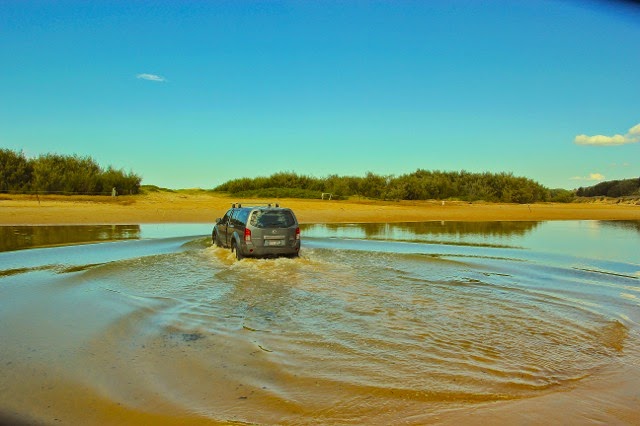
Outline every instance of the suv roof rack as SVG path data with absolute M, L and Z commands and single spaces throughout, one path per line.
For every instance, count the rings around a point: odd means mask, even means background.
M 262 204 L 249 205 L 243 206 L 246 207 L 244 208 L 257 207 L 267 207 L 269 208 L 274 207 L 278 208 L 280 207 L 279 203 L 273 203 L 275 204 L 269 203 L 260 203 Z M 243 207 L 242 203 L 232 203 L 232 208 L 241 208 Z

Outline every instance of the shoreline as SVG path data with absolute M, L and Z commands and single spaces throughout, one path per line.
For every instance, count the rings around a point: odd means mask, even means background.
M 106 196 L 41 196 L 15 195 L 0 197 L 0 225 L 73 225 L 168 223 L 212 223 L 226 212 L 233 201 L 249 205 L 270 202 L 275 202 L 294 211 L 300 223 L 383 223 L 445 221 L 535 221 L 558 220 L 640 220 L 640 205 L 632 204 L 599 202 L 583 203 L 551 203 L 517 204 L 432 200 L 424 201 L 332 200 L 290 199 L 271 200 L 257 199 L 233 199 L 223 195 L 203 193 L 188 194 L 180 193 L 159 192 L 141 195 L 112 197 Z

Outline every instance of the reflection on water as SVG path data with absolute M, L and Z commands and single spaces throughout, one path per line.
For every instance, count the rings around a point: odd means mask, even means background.
M 212 226 L 211 224 L 186 224 L 105 225 L 73 225 L 39 226 L 0 226 L 0 252 L 40 247 L 122 240 L 163 238 L 193 236 L 210 234 Z
M 153 229 L 153 238 L 87 246 L 58 247 L 0 253 L 0 415 L 53 424 L 219 423 L 280 424 L 456 424 L 485 415 L 494 423 L 573 423 L 632 424 L 637 417 L 637 390 L 640 385 L 640 262 L 637 255 L 638 233 L 629 232 L 630 226 L 585 221 L 487 224 L 309 225 L 303 228 L 303 250 L 301 259 L 236 260 L 229 250 L 210 246 L 209 224 L 198 237 L 178 237 L 171 227 Z M 506 407 L 509 416 L 500 416 L 499 407 Z
M 0 252 L 20 249 L 68 244 L 133 239 L 140 238 L 140 225 L 99 225 L 83 226 L 61 225 L 59 226 L 0 226 Z
M 610 227 L 630 231 L 634 231 L 640 235 L 640 221 L 598 221 L 596 222 L 604 227 Z
M 433 221 L 429 222 L 349 224 L 319 224 L 303 225 L 301 229 L 305 236 L 312 237 L 357 238 L 414 241 L 437 243 L 473 245 L 501 245 L 508 244 L 511 239 L 524 235 L 536 229 L 541 222 L 466 222 Z
M 310 224 L 300 226 L 304 237 L 312 240 L 316 238 L 355 239 L 399 241 L 444 245 L 531 249 L 537 252 L 546 252 L 605 260 L 617 260 L 626 261 L 636 264 L 640 263 L 637 246 L 640 242 L 640 221 L 562 221 L 528 222 L 507 221 L 501 222 L 447 222 L 434 221 L 419 223 L 353 224 Z
M 522 235 L 535 229 L 542 222 L 528 221 L 496 221 L 474 222 L 440 221 L 431 221 L 429 222 L 385 223 L 345 224 L 315 224 L 303 225 L 305 232 L 322 232 L 336 236 L 375 238 L 392 238 L 404 235 L 421 235 L 470 236 L 476 235 L 487 236 L 503 236 Z

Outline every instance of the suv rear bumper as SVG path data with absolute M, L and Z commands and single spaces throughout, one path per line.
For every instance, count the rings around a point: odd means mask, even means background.
M 298 241 L 294 246 L 276 247 L 261 247 L 251 244 L 247 244 L 243 243 L 241 249 L 242 254 L 247 257 L 266 257 L 289 256 L 295 255 L 299 254 L 300 247 L 300 243 Z

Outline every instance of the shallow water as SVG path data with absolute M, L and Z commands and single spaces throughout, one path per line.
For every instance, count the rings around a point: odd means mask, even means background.
M 0 418 L 58 424 L 233 422 L 268 424 L 474 423 L 485 417 L 499 423 L 640 424 L 640 222 L 571 221 L 567 222 L 433 222 L 413 224 L 311 225 L 303 226 L 303 251 L 300 259 L 253 260 L 236 261 L 228 250 L 210 246 L 210 225 L 155 225 L 63 228 L 49 227 L 0 227 L 0 233 L 21 242 L 3 246 L 0 266 Z

